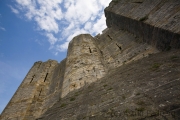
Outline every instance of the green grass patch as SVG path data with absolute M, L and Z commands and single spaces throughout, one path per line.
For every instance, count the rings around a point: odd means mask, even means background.
M 110 88 L 107 90 L 112 90 L 114 88 Z
M 67 104 L 63 103 L 63 105 L 62 103 L 60 107 L 62 108 L 67 106 Z
M 79 92 L 77 92 L 76 91 L 75 96 L 78 96 L 79 94 Z
M 141 107 L 134 109 L 141 112 L 145 110 L 145 108 L 144 107 Z
M 179 58 L 180 57 L 174 55 L 173 57 L 172 55 L 170 59 L 172 60 L 175 60 Z
M 73 97 L 69 99 L 71 100 L 69 101 L 74 101 L 75 99 L 75 97 Z
M 157 63 L 154 63 L 151 68 L 151 70 L 155 71 L 156 70 L 160 68 L 161 64 Z
M 146 16 L 143 17 L 138 20 L 141 21 L 142 21 L 142 22 L 147 20 L 148 18 L 147 14 Z

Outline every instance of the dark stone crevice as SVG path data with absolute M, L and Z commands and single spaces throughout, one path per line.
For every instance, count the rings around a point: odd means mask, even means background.
M 44 82 L 47 80 L 48 72 L 45 77 Z

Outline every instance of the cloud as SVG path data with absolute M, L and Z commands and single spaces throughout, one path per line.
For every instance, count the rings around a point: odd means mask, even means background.
M 53 34 L 49 33 L 47 33 L 46 36 L 48 37 L 48 41 L 49 41 L 51 45 L 53 45 L 57 42 L 57 38 L 55 38 Z
M 0 26 L 0 29 L 4 31 L 6 31 L 6 29 Z
M 10 5 L 8 5 L 12 11 L 13 13 L 18 14 L 19 14 L 19 11 Z
M 41 46 L 43 46 L 44 45 L 42 41 L 37 39 L 34 41 L 39 44 Z
M 80 34 L 85 33 L 89 33 L 94 36 L 95 35 L 99 33 L 106 28 L 105 18 L 104 13 L 104 8 L 108 5 L 111 0 L 58 0 L 16 0 L 16 4 L 15 6 L 25 17 L 31 21 L 35 21 L 37 23 L 37 27 L 40 32 L 43 32 L 50 44 L 51 48 L 53 48 L 57 56 L 59 52 L 66 51 L 69 43 L 72 38 L 77 35 Z M 56 37 L 61 35 L 61 38 Z

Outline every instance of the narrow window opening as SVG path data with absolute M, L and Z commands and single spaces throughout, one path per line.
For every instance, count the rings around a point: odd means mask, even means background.
M 48 74 L 48 72 L 45 77 L 44 82 L 46 81 Z
M 94 73 L 95 71 L 95 67 L 93 67 Z
M 31 84 L 33 80 L 35 76 L 35 75 L 33 75 L 31 80 L 30 82 Z
M 110 35 L 106 35 L 111 39 L 112 41 L 112 37 Z
M 89 52 L 92 53 L 91 49 L 90 48 L 89 46 Z
M 117 44 L 116 44 L 119 49 L 122 50 L 122 48 Z
M 39 97 L 41 95 L 42 89 L 42 87 L 39 93 Z

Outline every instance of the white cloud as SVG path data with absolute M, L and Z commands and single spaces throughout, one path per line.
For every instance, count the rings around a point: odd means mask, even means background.
M 62 1 L 63 0 L 50 0 L 52 1 L 46 0 L 16 0 L 16 1 L 20 7 L 22 9 L 23 7 L 23 11 L 21 10 L 23 12 L 25 12 L 25 16 L 30 20 L 33 20 L 37 22 L 38 27 L 40 30 L 44 30 L 46 32 L 51 32 L 58 33 L 59 31 L 59 27 L 57 21 L 57 20 L 61 20 L 62 16 L 62 14 L 61 9 L 59 5 Z
M 10 5 L 8 5 L 12 11 L 13 13 L 18 14 L 19 14 L 19 11 Z
M 57 42 L 57 38 L 55 38 L 53 34 L 49 33 L 47 33 L 46 36 L 48 37 L 48 41 L 49 41 L 51 45 L 53 45 Z
M 39 44 L 41 46 L 43 46 L 44 45 L 42 41 L 37 39 L 34 41 Z
M 92 27 L 92 23 L 90 22 L 86 22 L 85 26 L 83 27 L 87 30 L 90 30 Z
M 105 28 L 106 28 L 106 22 L 105 24 L 106 19 L 104 15 L 103 15 L 99 18 L 101 19 L 96 20 L 98 21 L 93 25 L 93 30 L 96 34 L 100 32 Z
M 4 31 L 6 31 L 6 29 L 0 26 L 0 29 Z
M 51 48 L 55 49 L 55 55 L 57 55 L 59 51 L 65 51 L 67 48 L 70 40 L 75 36 L 79 34 L 85 33 L 89 33 L 93 35 L 97 34 L 106 28 L 104 13 L 104 8 L 108 5 L 111 0 L 79 0 L 16 0 L 17 4 L 16 7 L 19 6 L 17 9 L 23 13 L 28 19 L 36 22 L 38 30 L 45 32 L 45 35 L 51 46 Z M 62 38 L 57 38 L 58 35 L 62 36 L 60 37 Z

